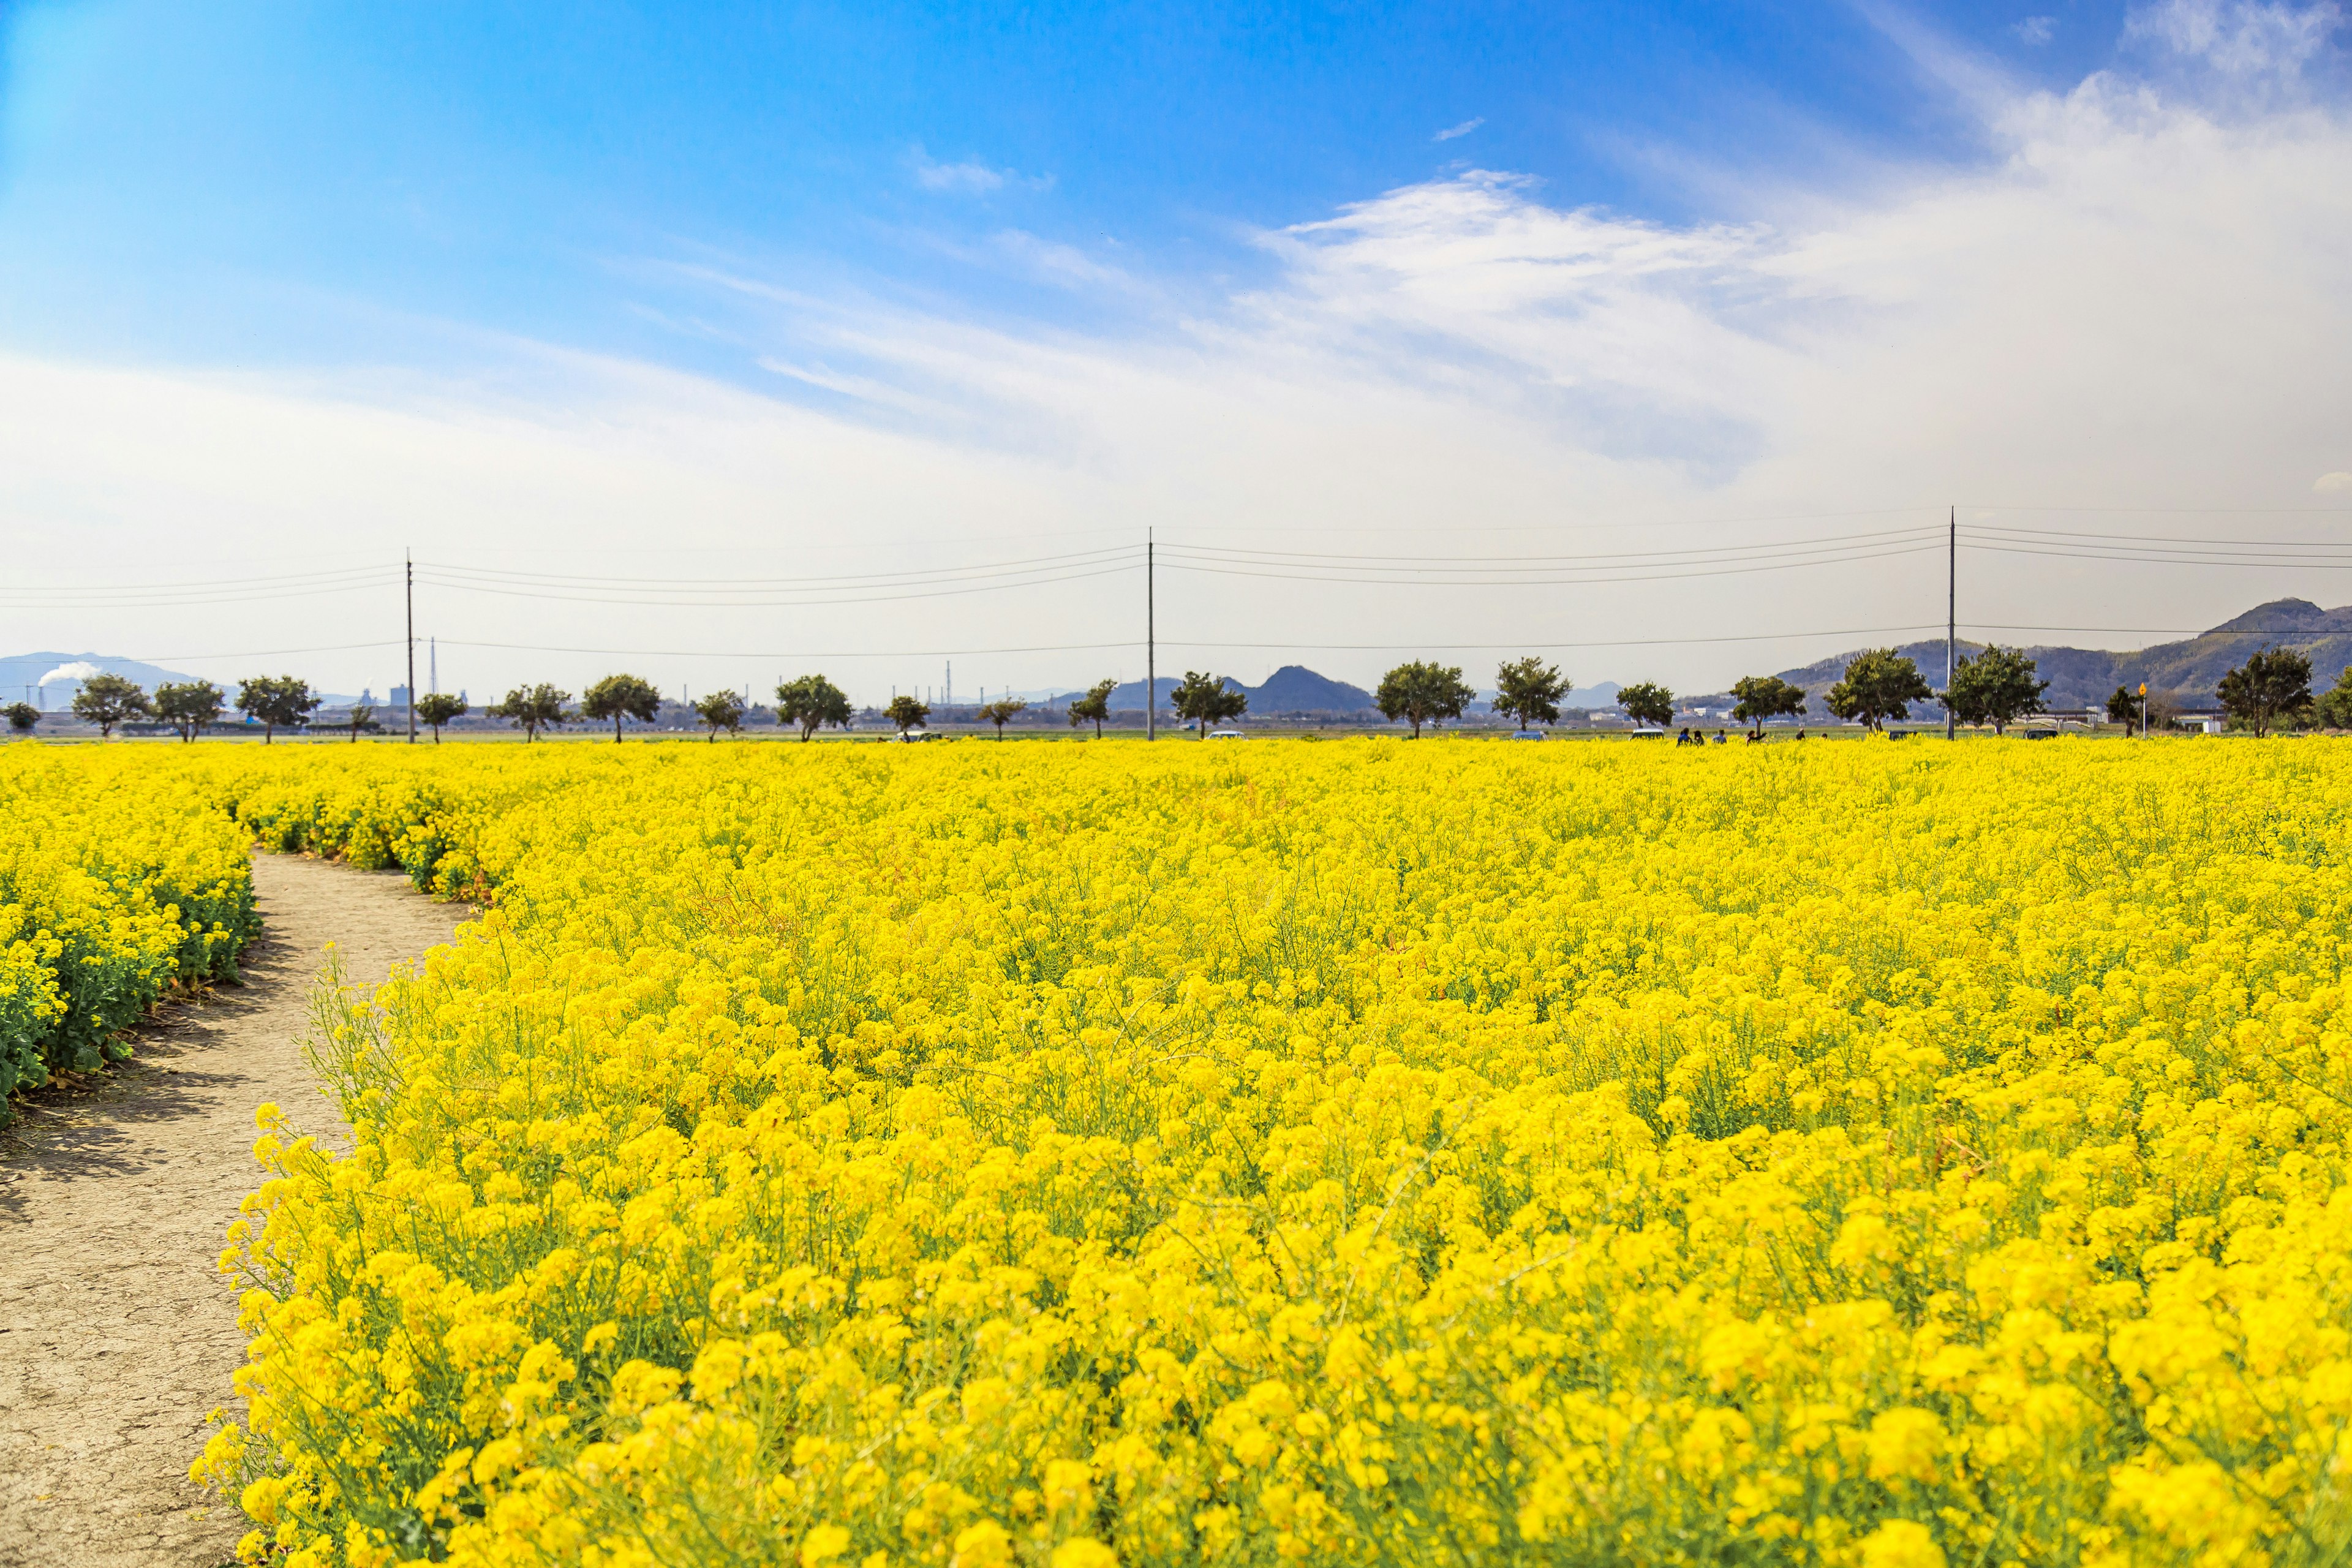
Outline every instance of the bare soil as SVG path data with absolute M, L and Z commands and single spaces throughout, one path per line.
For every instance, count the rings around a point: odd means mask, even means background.
M 230 1374 L 244 1358 L 233 1283 L 215 1269 L 225 1230 L 259 1174 L 250 1156 L 257 1105 L 277 1100 L 298 1129 L 344 1144 L 349 1132 L 304 1064 L 301 1045 L 324 946 L 337 943 L 351 981 L 372 984 L 450 936 L 468 910 L 430 902 L 397 877 L 290 857 L 256 855 L 253 874 L 265 927 L 243 962 L 244 984 L 167 1007 L 136 1034 L 134 1060 L 110 1073 L 26 1097 L 16 1123 L 0 1131 L 0 1568 L 67 1563 L 84 1568 L 208 1568 L 229 1561 L 247 1525 L 234 1507 L 203 1494 L 185 1479 L 212 1409 L 230 1404 Z

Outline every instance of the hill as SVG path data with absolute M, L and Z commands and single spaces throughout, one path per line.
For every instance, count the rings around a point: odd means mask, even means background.
M 2135 687 L 2144 679 L 2154 691 L 2168 691 L 2189 706 L 2215 704 L 2218 680 L 2255 648 L 2267 645 L 2296 647 L 2312 658 L 2315 690 L 2331 685 L 2352 659 L 2352 606 L 2326 611 L 2307 600 L 2290 598 L 2268 602 L 2189 639 L 2134 651 L 2113 651 L 2040 645 L 2024 648 L 2051 684 L 2044 699 L 2053 709 L 2098 708 L 2118 685 Z M 1779 674 L 1820 697 L 1841 678 L 1846 663 L 1860 650 L 1851 651 Z M 1899 645 L 1897 652 L 1913 659 L 1930 684 L 1940 686 L 1945 673 L 1945 643 L 1937 638 Z M 1958 652 L 1974 656 L 1982 644 L 1961 640 Z
M 1372 709 L 1371 696 L 1360 688 L 1328 678 L 1303 667 L 1293 665 L 1276 669 L 1264 683 L 1254 688 L 1226 677 L 1225 685 L 1248 696 L 1250 715 L 1318 713 L 1356 713 Z M 1116 686 L 1108 700 L 1112 712 L 1140 712 L 1144 707 L 1145 685 L 1139 679 Z M 1158 677 L 1155 685 L 1162 715 L 1168 713 L 1171 695 L 1180 682 L 1175 677 Z M 1050 700 L 1053 706 L 1066 705 L 1068 696 Z
M 89 652 L 76 654 L 50 651 L 0 658 L 0 700 L 28 700 L 53 710 L 65 710 L 82 685 L 79 675 L 54 679 L 45 688 L 39 685 L 43 677 L 79 664 L 130 679 L 150 691 L 163 682 L 186 682 L 197 678 L 140 661 Z

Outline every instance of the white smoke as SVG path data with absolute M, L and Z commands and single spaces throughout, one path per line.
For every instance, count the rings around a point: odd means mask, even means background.
M 104 672 L 97 665 L 86 660 L 78 660 L 58 666 L 39 678 L 38 686 L 45 688 L 50 684 L 62 682 L 78 683 L 84 682 Z

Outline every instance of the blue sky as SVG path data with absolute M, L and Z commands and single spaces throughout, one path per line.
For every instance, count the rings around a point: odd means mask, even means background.
M 1213 293 L 1264 268 L 1243 234 L 1284 226 L 1467 163 L 1540 178 L 1550 200 L 1682 221 L 1730 216 L 1677 169 L 1695 154 L 1735 174 L 1930 159 L 1963 163 L 1985 155 L 1980 132 L 1859 9 L 1782 5 L 1223 7 L 700 6 L 50 3 L 13 7 L 5 129 L 5 331 L 17 344 L 79 353 L 304 361 L 399 349 L 421 321 L 478 326 L 737 374 L 745 363 L 662 317 L 694 306 L 657 273 L 661 264 L 741 260 L 824 284 L 924 291 L 977 311 L 1067 313 L 1074 301 L 968 254 L 1009 228 Z M 2071 82 L 2114 51 L 2118 9 L 2069 6 L 2037 45 L 2007 5 L 1934 19 L 2033 81 Z
M 1979 501 L 2291 509 L 2352 462 L 2308 407 L 2343 391 L 2325 272 L 2342 253 L 2343 28 L 2333 8 L 2169 0 L 2160 5 L 1071 7 L 228 5 L 45 0 L 0 7 L 0 395 L 38 414 L 1 487 L 38 581 L 86 581 L 91 544 L 184 574 L 198 562 L 337 563 L 420 552 L 504 563 L 733 555 L 776 575 L 819 556 L 848 570 L 1001 558 L 1019 542 L 1152 526 L 1249 545 L 1317 530 L 1331 549 L 1461 550 L 1479 528 L 1545 531 L 1559 546 L 1805 537 L 1831 514 Z M 870 646 L 857 679 L 884 683 L 894 649 L 992 647 L 1043 601 L 813 613 L 804 637 L 753 619 L 519 607 L 454 599 L 435 619 L 481 641 L 679 649 L 677 679 L 727 679 L 725 650 Z M 1363 679 L 1406 621 L 1459 643 L 1496 616 L 1561 644 L 1559 596 L 1323 593 L 1238 584 L 1175 616 L 1249 678 L 1291 658 Z M 2305 576 L 2116 579 L 2002 576 L 1987 623 L 2204 625 Z M 1757 632 L 1857 627 L 1855 595 L 1933 596 L 1912 563 L 1781 579 Z M 147 657 L 216 647 L 216 622 L 97 610 L 41 619 L 42 639 Z M 1570 618 L 1596 640 L 1748 612 L 1731 584 L 1580 600 Z M 1591 679 L 1635 678 L 1643 659 L 1694 685 L 1734 673 L 1721 649 L 1591 654 Z M 326 646 L 336 614 L 293 605 L 256 647 Z M 1000 683 L 1075 679 L 1091 657 L 999 659 Z M 1078 610 L 1057 638 L 1118 643 L 1118 616 Z M 1790 664 L 1828 649 L 1796 637 L 1735 656 Z M 488 682 L 530 674 L 528 650 L 481 655 Z M 338 687 L 374 668 L 366 654 L 318 656 Z M 1334 649 L 1244 655 L 1246 638 Z

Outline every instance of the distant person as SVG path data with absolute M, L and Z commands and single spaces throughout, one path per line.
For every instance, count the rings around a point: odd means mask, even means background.
M 1727 743 L 1725 731 L 1719 728 L 1717 735 L 1713 742 L 1718 745 Z
M 1765 739 L 1759 728 L 1759 730 L 1748 732 L 1746 738 L 1748 743 L 1759 743 Z
M 1686 725 L 1679 731 L 1676 742 L 1677 748 L 1690 744 L 1690 731 Z
M 1801 729 L 1796 732 L 1795 739 L 1800 742 L 1806 738 L 1804 730 Z

